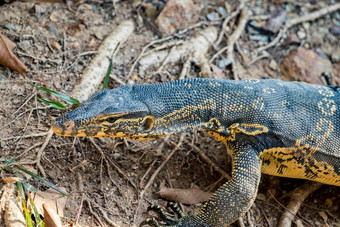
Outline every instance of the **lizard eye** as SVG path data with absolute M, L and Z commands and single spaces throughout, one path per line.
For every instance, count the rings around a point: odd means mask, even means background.
M 115 123 L 118 119 L 118 117 L 109 117 L 105 119 L 105 121 L 111 123 Z

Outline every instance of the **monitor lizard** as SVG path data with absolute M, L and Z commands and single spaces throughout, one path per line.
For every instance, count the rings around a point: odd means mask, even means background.
M 218 189 L 197 215 L 180 217 L 178 221 L 170 226 L 225 226 L 233 222 L 247 211 L 253 203 L 257 194 L 261 173 L 284 177 L 306 179 L 340 187 L 340 87 L 315 85 L 299 82 L 286 82 L 279 80 L 244 80 L 240 81 L 207 79 L 186 79 L 176 81 L 154 84 L 126 85 L 110 90 L 100 91 L 78 108 L 57 119 L 51 128 L 57 135 L 84 137 L 123 137 L 140 140 L 153 139 L 172 134 L 196 130 L 205 132 L 217 140 L 223 142 L 230 150 L 233 156 L 232 179 Z

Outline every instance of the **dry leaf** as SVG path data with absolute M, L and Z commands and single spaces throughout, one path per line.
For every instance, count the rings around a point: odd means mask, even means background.
M 63 226 L 61 220 L 59 216 L 55 211 L 45 204 L 43 204 L 44 218 L 45 226 L 48 227 L 61 227 Z
M 204 202 L 208 200 L 212 195 L 214 193 L 208 192 L 206 192 L 199 189 L 194 188 L 188 189 L 177 189 L 162 187 L 159 192 L 160 196 L 163 198 L 180 203 L 187 204 L 194 204 Z
M 21 178 L 17 177 L 7 177 L 9 178 L 4 178 L 3 180 L 8 183 L 14 183 L 19 181 L 22 180 Z
M 0 34 L 0 65 L 2 65 L 11 69 L 19 73 L 24 77 L 25 77 L 26 67 L 13 53 L 12 51 L 16 45 L 4 35 Z
M 53 211 L 59 215 L 59 216 L 63 217 L 63 211 L 66 204 L 67 197 L 62 195 L 54 190 L 50 188 L 49 190 L 43 191 L 32 192 L 32 198 L 34 198 L 34 203 L 39 213 L 42 214 L 44 204 L 49 206 L 51 208 L 55 210 Z M 65 191 L 65 188 L 61 187 L 60 188 L 60 189 Z

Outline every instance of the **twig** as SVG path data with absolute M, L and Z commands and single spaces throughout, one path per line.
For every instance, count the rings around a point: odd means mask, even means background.
M 16 156 L 16 160 L 17 159 L 22 156 L 24 155 L 31 150 L 43 144 L 40 142 L 37 143 L 28 148 L 18 155 Z
M 182 30 L 175 34 L 161 39 L 151 41 L 150 43 L 143 47 L 142 51 L 141 52 L 137 58 L 134 61 L 127 76 L 127 79 L 129 79 L 132 73 L 140 59 L 144 56 L 145 51 L 150 47 L 156 44 L 164 42 L 170 40 L 183 34 L 189 30 L 193 29 L 194 28 L 199 27 L 203 25 L 208 24 L 204 21 L 193 25 L 183 30 Z M 175 41 L 176 45 L 178 44 Z
M 139 60 L 140 65 L 146 68 L 156 63 L 160 63 L 164 61 L 164 59 L 168 57 L 168 62 L 175 62 L 179 60 L 184 57 L 189 56 L 196 59 L 200 62 L 200 57 L 205 55 L 213 42 L 214 42 L 217 36 L 217 32 L 216 27 L 210 26 L 198 32 L 197 36 L 185 41 L 180 47 L 176 48 L 176 51 L 173 51 L 173 53 L 169 54 L 169 51 L 165 50 L 155 52 L 145 56 Z
M 201 149 L 193 144 L 189 144 L 193 149 L 196 153 L 197 154 L 206 162 L 218 172 L 225 178 L 228 180 L 231 180 L 231 177 L 222 169 L 218 166 L 207 156 L 205 154 Z
M 239 13 L 243 8 L 245 6 L 246 0 L 241 0 L 239 5 L 237 9 L 231 13 L 228 17 L 225 18 L 223 22 L 221 31 L 216 42 L 214 44 L 215 47 L 217 48 L 217 47 L 220 43 L 221 42 L 224 35 L 227 31 L 227 25 L 231 19 L 232 19 L 238 15 Z
M 48 132 L 41 132 L 43 133 L 29 134 L 31 135 L 17 136 L 10 137 L 4 138 L 2 138 L 0 139 L 4 141 L 9 140 L 23 138 L 39 137 L 47 135 Z
M 263 54 L 256 57 L 250 61 L 247 65 L 248 66 L 252 65 L 253 64 L 257 61 L 261 59 L 270 57 L 270 54 L 266 51 L 264 52 L 263 53 Z
M 115 223 L 108 217 L 106 212 L 101 208 L 99 207 L 98 209 L 106 221 L 107 222 L 112 226 L 115 227 L 120 227 L 119 225 Z
M 147 170 L 140 180 L 140 182 L 139 187 L 141 188 L 145 187 L 143 185 L 144 180 L 151 170 L 154 165 L 157 161 L 158 159 L 156 158 L 151 164 L 151 166 L 150 164 Z
M 245 226 L 244 222 L 243 217 L 239 217 L 237 220 L 238 225 L 241 227 L 245 227 Z
M 239 23 L 237 27 L 234 31 L 229 37 L 228 39 L 227 46 L 223 48 L 219 51 L 211 58 L 209 62 L 211 63 L 216 57 L 220 55 L 225 51 L 227 51 L 227 59 L 229 59 L 232 61 L 232 65 L 233 69 L 234 79 L 237 80 L 239 79 L 234 61 L 234 46 L 236 42 L 240 37 L 245 28 L 247 22 L 250 15 L 249 9 L 247 7 L 243 7 L 242 9 L 240 18 Z
M 101 221 L 101 220 L 96 213 L 94 213 L 92 209 L 91 202 L 89 200 L 85 199 L 84 200 L 87 204 L 89 208 L 90 213 L 94 216 L 95 219 L 99 222 L 100 226 L 104 227 L 105 226 Z
M 88 137 L 87 139 L 91 142 L 100 153 L 102 155 L 102 159 L 103 158 L 110 162 L 113 167 L 134 187 L 137 191 L 137 187 L 126 175 L 117 165 L 104 155 L 104 154 L 101 148 L 97 145 L 92 137 Z
M 192 58 L 190 57 L 189 56 L 183 65 L 179 78 L 180 79 L 184 79 L 188 73 L 190 68 Z
M 175 46 L 173 46 L 170 50 L 168 55 L 167 56 L 163 61 L 162 64 L 158 69 L 156 73 L 161 73 L 163 69 L 168 62 L 171 55 L 173 54 L 174 50 L 176 50 Z
M 41 173 L 44 178 L 46 178 L 46 175 L 44 170 L 40 163 L 42 156 L 44 150 L 48 144 L 53 134 L 53 133 L 52 129 L 48 129 L 50 130 L 48 131 L 45 139 L 40 149 L 38 150 L 36 160 L 32 162 L 35 163 L 37 167 Z
M 33 93 L 33 94 L 28 97 L 25 101 L 16 111 L 12 113 L 12 117 L 23 107 L 38 93 L 36 92 Z
M 170 159 L 180 147 L 182 144 L 185 136 L 184 132 L 180 137 L 179 141 L 177 144 L 162 163 L 155 171 L 150 178 L 148 182 L 145 186 L 143 190 L 141 191 L 139 196 L 139 200 L 136 211 L 134 217 L 133 222 L 134 224 L 137 218 L 138 212 L 138 211 L 145 193 L 146 191 L 154 181 L 155 177 L 157 176 L 160 171 Z
M 1 126 L 0 131 L 8 126 L 14 122 L 20 117 L 28 112 L 32 111 L 30 110 L 32 109 L 28 109 L 18 115 L 17 117 L 2 127 Z M 41 107 L 31 108 L 34 110 L 41 110 L 51 108 L 51 106 L 44 106 L 46 107 Z
M 291 223 L 298 211 L 302 203 L 310 194 L 314 192 L 322 186 L 322 184 L 318 182 L 314 182 L 310 181 L 304 184 L 300 187 L 295 189 L 292 193 L 290 197 L 291 198 L 287 206 L 285 211 L 281 217 L 279 223 L 278 227 L 290 227 L 292 223 Z
M 301 23 L 314 20 L 321 17 L 333 12 L 334 12 L 340 9 L 340 3 L 336 3 L 336 4 L 326 7 L 316 11 L 297 18 L 291 19 L 287 21 L 286 21 L 285 25 L 279 32 L 276 38 L 272 41 L 266 45 L 258 48 L 256 51 L 259 53 L 267 49 L 272 47 L 278 43 L 282 37 L 283 35 L 289 28 Z

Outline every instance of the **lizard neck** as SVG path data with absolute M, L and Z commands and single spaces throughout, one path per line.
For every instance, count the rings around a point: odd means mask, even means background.
M 189 80 L 183 80 L 160 84 L 144 85 L 136 85 L 133 89 L 135 96 L 147 105 L 151 114 L 155 119 L 154 128 L 153 133 L 160 135 L 176 133 L 195 130 L 208 131 L 217 129 L 222 125 L 224 126 L 229 125 L 243 117 L 242 116 L 243 105 L 239 100 L 241 95 L 249 95 L 241 89 L 243 83 L 232 81 L 208 79 L 193 79 Z

